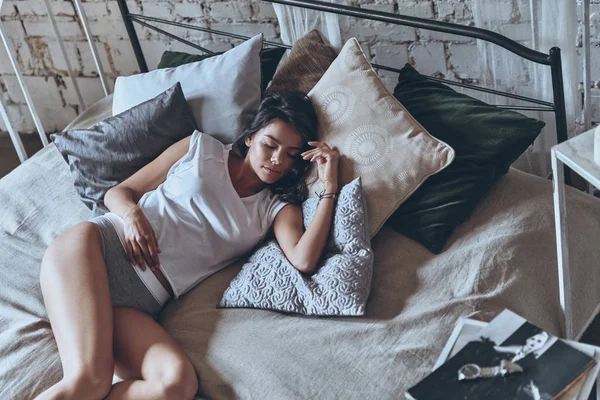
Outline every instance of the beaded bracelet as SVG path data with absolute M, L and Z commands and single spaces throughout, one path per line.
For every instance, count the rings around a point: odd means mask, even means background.
M 313 192 L 318 196 L 319 200 L 319 201 L 325 198 L 335 199 L 336 198 L 338 193 L 336 192 L 329 193 L 325 193 L 325 188 L 321 193 Z

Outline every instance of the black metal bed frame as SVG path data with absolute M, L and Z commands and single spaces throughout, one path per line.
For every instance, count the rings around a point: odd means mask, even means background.
M 553 92 L 553 103 L 510 93 L 449 80 L 427 76 L 425 78 L 450 85 L 457 86 L 510 98 L 539 105 L 533 106 L 502 105 L 497 107 L 519 110 L 554 112 L 555 116 L 558 143 L 568 140 L 560 47 L 551 48 L 548 55 L 526 47 L 515 41 L 497 33 L 484 29 L 415 17 L 401 15 L 314 0 L 264 0 L 272 3 L 276 3 L 387 23 L 430 30 L 483 40 L 498 45 L 519 56 L 535 63 L 550 66 Z M 125 0 L 117 0 L 134 52 L 139 67 L 141 72 L 149 72 L 133 23 L 134 22 L 179 41 L 208 54 L 215 54 L 209 50 L 148 23 L 153 22 L 221 35 L 238 39 L 246 40 L 250 37 L 172 21 L 130 13 Z M 377 64 L 372 64 L 374 68 L 400 73 L 400 69 L 385 66 Z M 275 42 L 265 41 L 266 45 L 290 49 L 291 46 Z M 565 183 L 570 184 L 570 175 L 566 166 Z

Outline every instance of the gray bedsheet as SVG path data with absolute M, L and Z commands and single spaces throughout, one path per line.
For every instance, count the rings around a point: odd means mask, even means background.
M 241 261 L 212 276 L 179 300 L 169 303 L 159 319 L 182 346 L 192 360 L 200 379 L 202 397 L 218 399 L 302 399 L 307 398 L 398 399 L 405 390 L 428 373 L 434 364 L 458 317 L 476 312 L 476 316 L 487 321 L 503 308 L 508 307 L 553 333 L 559 332 L 557 279 L 551 182 L 512 169 L 496 186 L 470 219 L 455 232 L 446 250 L 440 255 L 433 255 L 415 242 L 385 227 L 372 241 L 375 259 L 372 289 L 365 316 L 358 318 L 325 318 L 305 317 L 251 309 L 215 309 L 216 305 L 229 282 L 239 270 Z M 44 308 L 38 278 L 42 255 L 53 238 L 67 228 L 89 217 L 89 211 L 79 200 L 72 185 L 68 169 L 54 145 L 50 144 L 0 181 L 0 399 L 29 399 L 59 379 L 62 373 L 57 351 Z M 575 331 L 581 333 L 600 300 L 600 275 L 598 271 L 600 256 L 600 201 L 575 190 L 567 189 L 576 314 Z

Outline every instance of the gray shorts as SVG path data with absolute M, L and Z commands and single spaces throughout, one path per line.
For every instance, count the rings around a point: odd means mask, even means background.
M 113 307 L 132 307 L 142 311 L 148 314 L 154 318 L 158 315 L 162 307 L 149 290 L 138 275 L 129 261 L 126 253 L 120 241 L 117 233 L 112 223 L 106 217 L 100 216 L 88 220 L 97 225 L 101 233 L 103 248 L 103 255 L 107 270 L 111 300 Z

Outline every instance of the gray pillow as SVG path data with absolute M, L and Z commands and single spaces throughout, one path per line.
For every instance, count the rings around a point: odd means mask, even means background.
M 309 277 L 301 273 L 291 265 L 275 239 L 270 240 L 256 250 L 245 264 L 226 290 L 218 307 L 227 308 L 243 307 L 267 309 L 309 315 L 334 316 L 363 316 L 370 290 L 374 257 L 372 252 L 368 230 L 365 200 L 362 191 L 360 176 L 343 187 L 335 207 L 332 228 L 324 256 L 316 273 Z M 310 198 L 303 203 L 304 227 L 308 226 L 316 211 L 319 198 Z
M 154 159 L 170 146 L 180 140 L 192 134 L 196 128 L 195 121 L 179 83 L 176 84 L 159 95 L 120 114 L 104 119 L 89 129 L 75 129 L 50 135 L 51 139 L 69 165 L 76 190 L 84 204 L 93 211 L 94 216 L 103 214 L 108 211 L 103 202 L 104 195 L 112 187 L 123 181 Z

